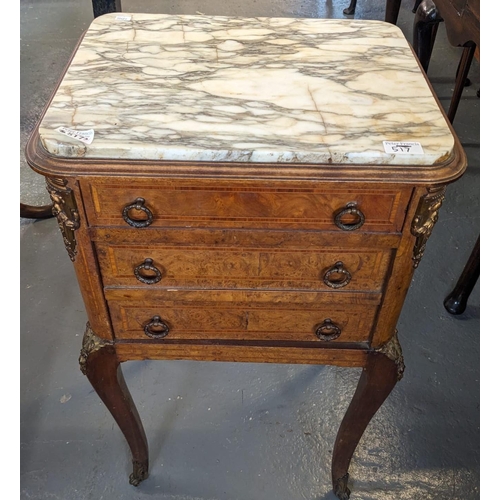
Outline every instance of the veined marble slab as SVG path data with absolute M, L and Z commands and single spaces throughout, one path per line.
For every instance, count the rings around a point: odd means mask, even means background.
M 386 165 L 400 164 L 431 165 L 447 158 L 453 149 L 454 139 L 401 30 L 395 26 L 380 21 L 268 18 L 242 18 L 121 13 L 100 16 L 90 26 L 40 126 L 40 138 L 47 151 L 57 156 L 72 157 L 201 161 L 339 163 Z M 387 153 L 382 141 L 415 142 L 421 144 L 421 151 L 414 154 Z M 79 131 L 94 130 L 93 138 L 79 140 L 57 131 L 62 127 Z

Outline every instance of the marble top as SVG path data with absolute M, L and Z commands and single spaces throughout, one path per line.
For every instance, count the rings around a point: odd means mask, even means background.
M 451 155 L 454 139 L 404 36 L 398 27 L 381 21 L 271 18 L 253 18 L 115 13 L 96 18 L 85 35 L 64 78 L 40 125 L 39 132 L 42 144 L 49 153 L 63 157 L 127 159 L 245 162 L 283 162 L 386 165 L 430 165 L 441 162 Z M 405 144 L 399 145 L 384 145 L 384 140 Z M 406 143 L 419 143 L 409 148 Z

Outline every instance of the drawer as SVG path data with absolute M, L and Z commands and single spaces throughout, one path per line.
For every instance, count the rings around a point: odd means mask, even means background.
M 215 180 L 197 180 L 159 179 L 155 181 L 139 179 L 115 181 L 111 180 L 92 179 L 81 183 L 90 226 L 117 226 L 128 227 L 143 226 L 150 228 L 167 227 L 283 228 L 294 228 L 320 230 L 347 231 L 358 225 L 354 231 L 397 232 L 401 229 L 411 189 L 399 187 L 379 189 L 372 187 L 361 187 L 315 183 L 280 183 L 264 182 L 251 184 L 247 182 L 227 179 Z M 340 226 L 334 222 L 337 215 Z
M 137 290 L 119 289 L 105 289 L 116 339 L 149 340 L 153 338 L 168 340 L 232 340 L 305 341 L 322 343 L 341 342 L 368 342 L 380 299 L 380 294 L 366 294 L 332 301 L 333 294 L 324 293 L 262 292 L 186 291 L 178 290 L 142 292 Z
M 241 289 L 286 289 L 332 291 L 381 291 L 392 257 L 392 249 L 371 249 L 355 250 L 336 248 L 309 249 L 289 248 L 250 248 L 179 245 L 128 245 L 95 243 L 103 280 L 105 286 L 147 287 L 151 288 L 166 287 Z

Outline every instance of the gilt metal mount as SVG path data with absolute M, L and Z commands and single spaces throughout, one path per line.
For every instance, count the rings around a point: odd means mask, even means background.
M 394 334 L 389 341 L 379 348 L 374 351 L 383 354 L 395 363 L 397 368 L 397 380 L 399 381 L 402 379 L 405 368 L 403 355 L 401 346 L 399 342 L 396 329 Z
M 336 495 L 339 500 L 349 500 L 350 496 L 350 490 L 347 485 L 349 479 L 349 475 L 347 472 L 343 477 L 333 480 L 333 491 L 334 495 Z
M 71 260 L 74 261 L 77 253 L 76 244 L 75 232 L 80 226 L 80 216 L 78 212 L 74 195 L 72 190 L 66 186 L 67 180 L 56 178 L 46 178 L 47 189 L 53 205 L 52 212 L 56 218 L 63 237 L 64 242 L 68 253 Z
M 88 358 L 91 354 L 108 345 L 112 345 L 112 343 L 97 336 L 90 327 L 90 323 L 87 322 L 86 329 L 83 339 L 81 352 L 80 353 L 79 361 L 80 369 L 85 376 L 87 372 L 87 362 Z
M 411 232 L 416 238 L 413 253 L 413 267 L 417 269 L 425 250 L 426 244 L 438 219 L 438 212 L 442 205 L 444 199 L 445 187 L 428 188 L 428 193 L 422 197 L 419 204 L 411 226 Z

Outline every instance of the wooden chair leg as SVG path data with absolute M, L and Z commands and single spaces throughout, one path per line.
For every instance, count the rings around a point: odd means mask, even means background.
M 401 0 L 386 0 L 385 21 L 396 25 L 401 4 Z M 357 3 L 357 0 L 351 0 L 350 4 L 347 8 L 343 10 L 343 15 L 354 15 Z
M 463 313 L 466 309 L 468 299 L 479 277 L 480 271 L 480 238 L 478 237 L 475 245 L 453 291 L 444 299 L 444 308 L 451 314 L 458 315 Z
M 432 0 L 423 0 L 418 7 L 415 16 L 413 28 L 413 48 L 425 72 L 427 72 L 436 36 L 439 23 L 443 21 L 439 14 L 436 6 Z
M 451 123 L 453 123 L 464 88 L 467 82 L 467 77 L 474 55 L 476 48 L 476 44 L 472 43 L 464 47 L 458 68 L 456 80 L 448 112 L 448 117 Z
M 386 0 L 385 21 L 390 23 L 396 25 L 400 9 L 401 0 Z
M 351 0 L 349 6 L 343 10 L 343 14 L 346 15 L 354 15 L 357 3 L 357 0 Z
M 417 10 L 422 1 L 423 0 L 415 0 L 415 3 L 413 8 L 412 9 L 412 13 L 416 13 Z
M 122 10 L 121 4 L 121 0 L 92 0 L 92 2 L 94 17 L 97 17 L 108 13 L 117 12 L 121 12 Z
M 20 203 L 20 216 L 23 218 L 28 218 L 41 219 L 53 217 L 52 208 L 52 204 L 36 207 L 38 206 L 33 206 Z

